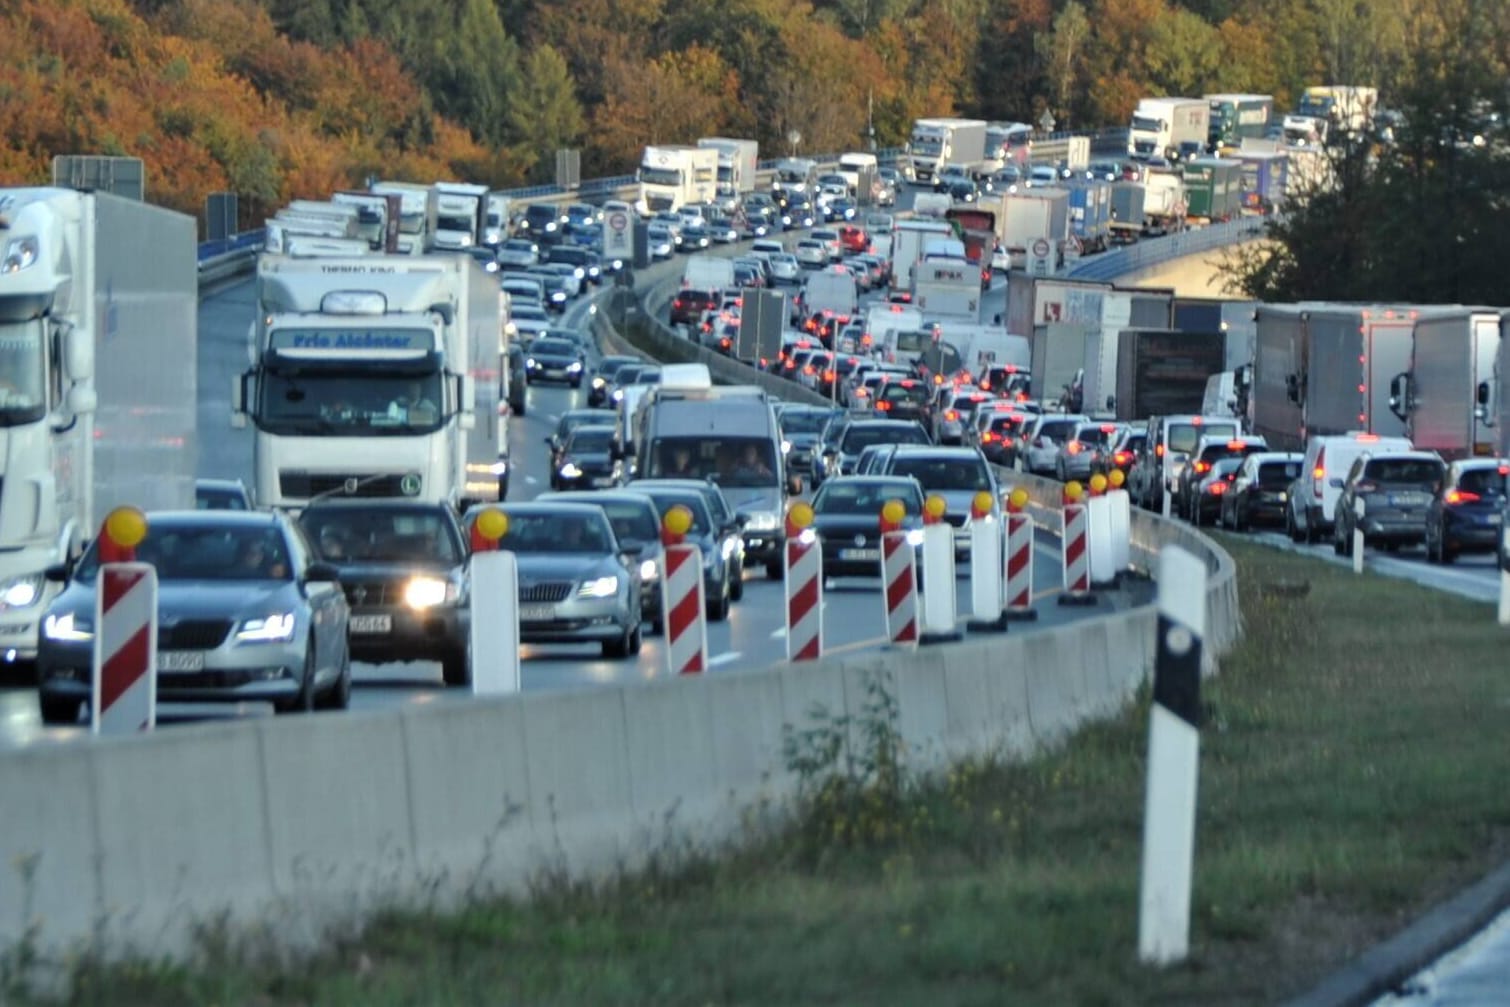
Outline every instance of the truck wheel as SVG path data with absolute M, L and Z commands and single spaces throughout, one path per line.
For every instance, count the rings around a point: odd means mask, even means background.
M 81 699 L 65 697 L 54 697 L 43 695 L 39 697 L 41 719 L 44 724 L 55 725 L 74 724 L 78 721 Z

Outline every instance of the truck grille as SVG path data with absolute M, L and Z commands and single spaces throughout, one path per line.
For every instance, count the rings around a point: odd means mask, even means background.
M 157 645 L 160 650 L 214 650 L 223 643 L 230 632 L 233 624 L 230 620 L 186 620 L 176 624 L 159 628 Z
M 519 602 L 524 603 L 556 603 L 565 600 L 570 593 L 573 586 L 571 582 L 545 582 L 537 584 L 519 585 Z
M 319 494 L 346 495 L 344 489 L 348 482 L 354 480 L 357 485 L 351 496 L 367 498 L 382 498 L 414 495 L 404 493 L 402 485 L 405 475 L 400 474 L 346 473 L 341 474 L 284 470 L 279 473 L 280 492 L 285 498 L 298 499 L 308 499 Z

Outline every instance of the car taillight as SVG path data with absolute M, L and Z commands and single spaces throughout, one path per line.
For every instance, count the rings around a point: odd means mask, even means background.
M 956 422 L 959 417 L 957 411 L 951 409 L 945 412 L 944 418 L 946 422 Z
M 1161 444 L 1156 446 L 1155 451 L 1156 457 L 1162 458 L 1165 454 L 1165 450 L 1164 445 Z
M 1199 461 L 1194 464 L 1194 472 L 1198 474 L 1204 473 L 1210 470 L 1211 464 L 1207 462 L 1199 462 Z
M 1124 451 L 1119 451 L 1114 454 L 1114 463 L 1119 466 L 1129 464 L 1131 460 L 1131 453 Z
M 879 411 L 890 411 L 892 404 L 887 401 L 878 401 L 874 407 Z
M 1448 492 L 1445 499 L 1447 503 L 1452 504 L 1469 503 L 1478 502 L 1482 499 L 1480 495 L 1469 491 L 1453 490 Z
M 1069 443 L 1066 447 L 1067 452 L 1072 455 L 1080 453 L 1082 447 L 1081 443 L 1077 441 L 1074 441 Z
M 1226 492 L 1228 485 L 1225 481 L 1212 483 L 1208 488 L 1208 492 L 1214 495 L 1221 495 Z
M 806 365 L 803 369 L 803 373 L 810 376 L 814 374 L 815 372 L 814 368 L 810 365 Z
M 982 443 L 992 443 L 995 439 L 995 435 L 988 431 L 982 434 Z

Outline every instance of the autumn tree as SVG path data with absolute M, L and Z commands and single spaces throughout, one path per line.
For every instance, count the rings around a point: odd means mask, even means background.
M 1071 0 L 1053 19 L 1051 29 L 1035 36 L 1035 51 L 1044 66 L 1049 104 L 1062 128 L 1068 128 L 1074 120 L 1072 102 L 1080 90 L 1078 84 L 1084 72 L 1086 53 L 1091 37 L 1091 26 L 1083 6 L 1076 0 Z
M 584 132 L 584 119 L 565 60 L 553 46 L 546 44 L 532 49 L 525 59 L 522 85 L 509 110 L 509 124 L 522 160 L 533 158 L 534 168 L 530 176 L 537 181 L 549 180 L 554 170 L 553 152 L 562 148 L 575 147 Z

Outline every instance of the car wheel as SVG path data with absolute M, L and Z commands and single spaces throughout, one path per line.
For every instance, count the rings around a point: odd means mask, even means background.
M 729 594 L 730 601 L 738 602 L 744 597 L 743 565 L 739 564 L 731 567 Z
M 316 690 L 315 683 L 317 668 L 314 642 L 311 638 L 306 643 L 305 661 L 300 689 L 296 696 L 279 704 L 275 708 L 278 713 L 285 714 L 290 713 L 309 712 L 313 710 Z
M 784 580 L 784 574 L 783 564 L 780 559 L 766 562 L 766 574 L 768 579 L 773 580 Z
M 326 693 L 317 699 L 317 707 L 326 710 L 345 710 L 349 708 L 352 690 L 352 676 L 349 646 L 344 646 L 340 670 L 336 681 Z
M 603 641 L 601 645 L 602 655 L 606 658 L 621 659 L 629 656 L 631 652 L 632 635 L 638 630 L 625 627 L 621 636 L 616 639 Z
M 65 725 L 77 723 L 82 701 L 76 698 L 39 695 L 41 721 L 46 725 Z
M 1289 538 L 1292 542 L 1298 543 L 1303 540 L 1303 536 L 1295 520 L 1293 511 L 1287 506 L 1285 516 L 1286 531 Z
M 448 688 L 459 687 L 466 687 L 471 684 L 470 649 L 469 643 L 457 649 L 452 650 L 442 657 L 442 675 L 444 683 Z
M 717 598 L 708 601 L 706 611 L 708 621 L 713 622 L 725 621 L 728 617 L 730 609 L 730 594 L 729 585 L 726 580 Z

